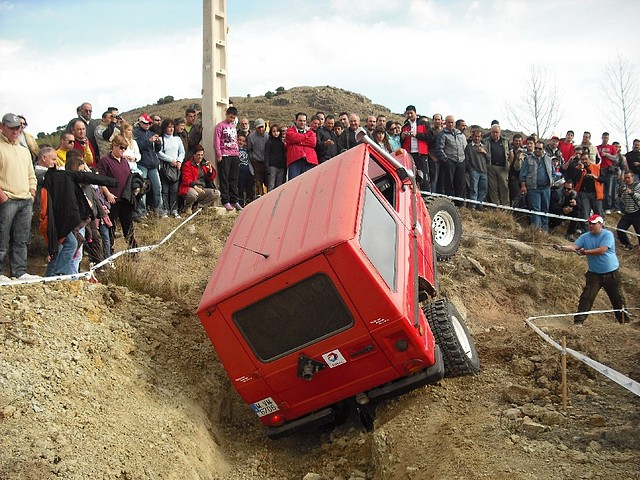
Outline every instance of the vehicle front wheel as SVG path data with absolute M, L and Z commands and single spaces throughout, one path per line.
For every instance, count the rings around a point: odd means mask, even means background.
M 473 340 L 460 314 L 452 304 L 444 299 L 440 299 L 430 303 L 424 310 L 436 342 L 442 352 L 444 361 L 445 377 L 452 377 L 477 374 L 480 370 L 478 354 Z
M 442 197 L 432 197 L 426 197 L 425 201 L 427 208 L 431 217 L 434 242 L 434 246 L 438 260 L 447 260 L 455 255 L 460 245 L 462 233 L 462 224 L 459 212 L 454 204 L 446 198 Z

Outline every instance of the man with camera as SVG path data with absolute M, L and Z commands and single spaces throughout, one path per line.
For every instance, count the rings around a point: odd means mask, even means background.
M 618 230 L 618 237 L 620 241 L 627 250 L 631 250 L 634 248 L 628 237 L 627 233 L 621 230 L 627 230 L 633 225 L 636 235 L 640 234 L 640 182 L 636 181 L 633 172 L 627 170 L 623 177 L 623 184 L 619 189 L 619 203 L 624 213 L 617 226 Z
M 566 180 L 561 189 L 551 189 L 550 213 L 558 215 L 574 217 L 576 221 L 570 221 L 567 230 L 565 238 L 573 243 L 575 236 L 578 226 L 578 222 L 581 218 L 581 206 L 579 200 L 578 194 L 574 189 L 574 184 L 572 180 Z M 549 218 L 549 228 L 552 229 L 562 224 L 564 220 L 556 218 Z
M 601 159 L 600 167 L 604 182 L 604 206 L 605 214 L 611 214 L 613 209 L 618 211 L 616 193 L 618 185 L 618 178 L 620 171 L 619 159 L 617 153 L 617 148 L 613 145 L 608 143 L 610 135 L 607 131 L 602 134 L 602 144 L 596 147 Z
M 107 110 L 102 115 L 101 122 L 96 127 L 94 133 L 95 138 L 99 151 L 99 158 L 101 158 L 109 153 L 111 149 L 111 141 L 114 136 L 121 133 L 120 127 L 122 124 L 122 117 L 116 113 L 115 116 L 112 111 Z
M 576 183 L 576 190 L 579 194 L 580 201 L 583 208 L 583 218 L 587 219 L 591 215 L 591 211 L 603 217 L 604 215 L 602 204 L 604 197 L 604 192 L 603 181 L 601 177 L 600 165 L 592 163 L 591 155 L 583 148 L 579 162 L 575 168 L 580 174 Z
M 587 219 L 589 231 L 583 234 L 573 243 L 566 245 L 555 244 L 554 248 L 561 251 L 572 252 L 582 256 L 587 256 L 588 270 L 585 275 L 586 283 L 579 300 L 578 307 L 578 312 L 586 312 L 590 311 L 597 295 L 601 288 L 604 288 L 615 310 L 623 310 L 625 306 L 625 300 L 622 290 L 622 285 L 618 259 L 615 250 L 615 240 L 613 234 L 603 227 L 604 220 L 601 215 L 595 214 Z M 574 325 L 581 327 L 589 314 L 579 313 L 574 316 Z M 619 323 L 626 323 L 629 319 L 624 311 L 616 311 L 615 316 Z

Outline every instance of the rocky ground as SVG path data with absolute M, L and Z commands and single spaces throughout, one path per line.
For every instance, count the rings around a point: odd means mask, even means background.
M 268 441 L 259 422 L 234 391 L 193 311 L 236 215 L 201 214 L 159 250 L 142 254 L 138 261 L 122 261 L 100 277 L 101 283 L 76 282 L 0 287 L 0 479 L 344 479 L 640 479 L 640 399 L 584 365 L 570 358 L 568 369 L 569 403 L 563 412 L 560 388 L 560 355 L 523 324 L 524 317 L 573 311 L 580 291 L 585 259 L 551 250 L 546 244 L 560 239 L 525 229 L 505 214 L 464 212 L 464 241 L 457 257 L 440 265 L 441 291 L 459 307 L 475 338 L 483 368 L 478 376 L 446 380 L 378 405 L 374 431 L 365 433 L 354 415 L 342 426 L 311 431 L 278 441 Z M 638 381 L 640 377 L 640 323 L 637 316 L 627 325 L 618 325 L 611 314 L 591 316 L 583 328 L 571 327 L 568 318 L 537 320 L 557 341 L 565 334 L 568 345 Z M 640 307 L 639 251 L 620 253 L 629 306 Z M 140 244 L 154 244 L 179 222 L 169 219 L 138 226 Z M 610 308 L 603 291 L 595 307 Z

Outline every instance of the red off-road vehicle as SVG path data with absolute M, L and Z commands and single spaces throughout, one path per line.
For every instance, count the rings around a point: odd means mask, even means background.
M 394 396 L 450 376 L 478 373 L 479 365 L 476 349 L 461 316 L 449 302 L 437 298 L 436 258 L 450 258 L 459 246 L 461 227 L 457 210 L 448 200 L 432 197 L 433 222 L 417 187 L 412 168 L 412 159 L 404 150 L 393 156 L 381 150 L 365 136 L 362 144 L 322 164 L 249 204 L 237 219 L 198 307 L 199 317 L 235 388 L 265 425 L 270 438 L 279 438 L 296 431 L 334 421 L 344 407 L 354 400 L 364 420 L 370 420 L 366 412 L 375 401 Z

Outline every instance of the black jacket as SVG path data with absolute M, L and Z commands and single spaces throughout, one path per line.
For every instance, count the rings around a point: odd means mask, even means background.
M 46 221 L 45 226 L 48 250 L 50 255 L 57 253 L 58 243 L 83 222 L 90 218 L 95 218 L 80 184 L 92 184 L 110 187 L 115 187 L 119 185 L 116 179 L 88 172 L 59 170 L 50 168 L 45 175 L 43 186 L 47 196 L 46 211 L 44 211 L 45 203 L 41 201 L 41 210 L 40 215 L 41 221 Z
M 282 169 L 286 168 L 286 159 L 284 142 L 278 137 L 270 137 L 265 144 L 264 155 L 265 162 L 268 166 Z
M 149 189 L 149 185 L 139 173 L 133 172 L 128 178 L 121 195 L 119 199 L 132 204 L 136 209 L 139 200 Z

